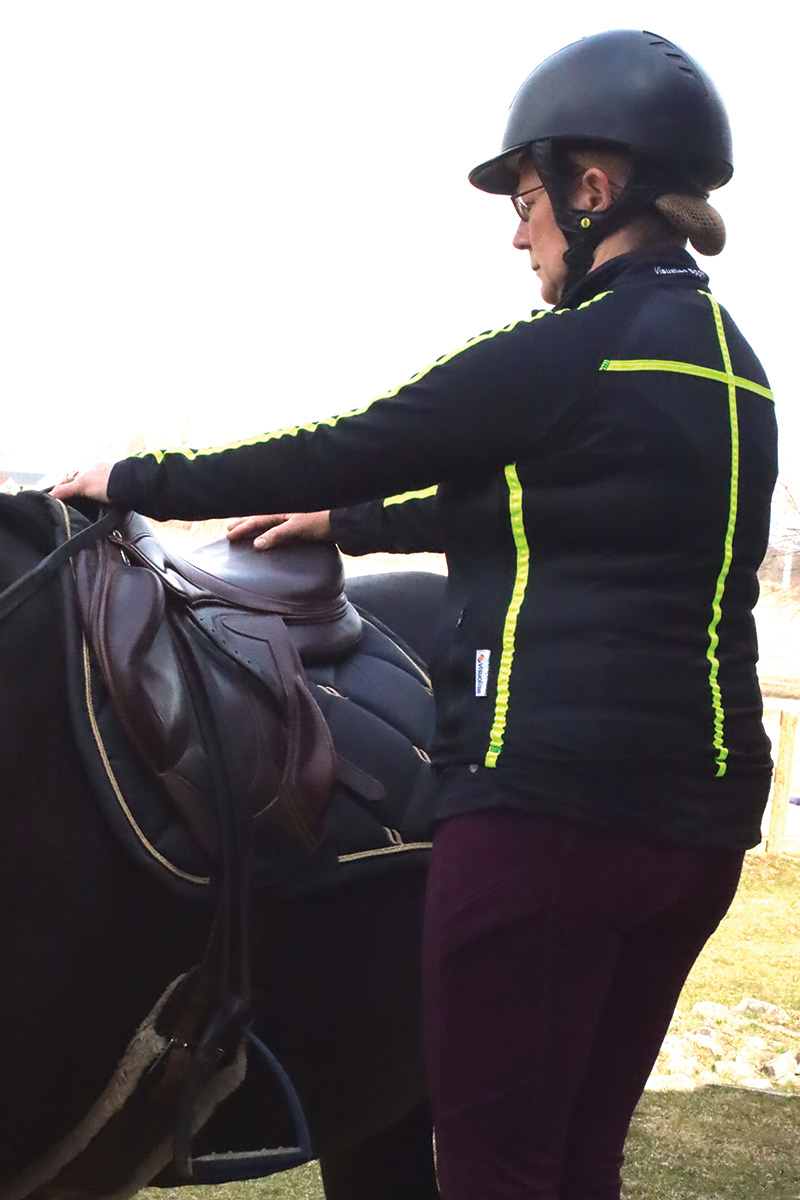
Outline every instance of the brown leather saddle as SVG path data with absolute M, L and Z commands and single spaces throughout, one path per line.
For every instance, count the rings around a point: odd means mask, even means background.
M 161 544 L 144 518 L 130 513 L 119 526 L 73 559 L 81 620 L 121 726 L 149 773 L 176 808 L 213 868 L 219 857 L 219 764 L 212 770 L 212 753 L 219 755 L 233 802 L 252 816 L 254 838 L 313 852 L 323 837 L 328 800 L 337 768 L 329 731 L 308 686 L 301 661 L 326 662 L 346 655 L 360 639 L 361 619 L 344 596 L 342 563 L 334 545 L 308 544 L 262 554 L 246 543 L 217 542 L 183 558 Z

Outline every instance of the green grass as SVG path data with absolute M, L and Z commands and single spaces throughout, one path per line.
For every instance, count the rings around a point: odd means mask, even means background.
M 800 1099 L 715 1086 L 688 1093 L 646 1093 L 639 1105 L 627 1142 L 623 1200 L 796 1200 L 800 1195 Z
M 313 1163 L 270 1178 L 246 1183 L 235 1183 L 213 1186 L 184 1187 L 177 1189 L 147 1189 L 139 1193 L 138 1200 L 209 1200 L 325 1200 L 317 1165 Z M 362 1199 L 369 1200 L 369 1196 Z
M 692 1092 L 645 1093 L 634 1118 L 626 1153 L 624 1200 L 800 1200 L 800 1096 L 762 1093 L 720 1086 L 707 1086 Z M 683 993 L 673 1023 L 673 1032 L 682 1033 L 698 1023 L 690 1016 L 693 1003 L 710 999 L 732 1007 L 746 996 L 766 1000 L 790 1011 L 793 1031 L 800 1030 L 800 858 L 768 858 L 756 852 L 747 857 L 740 889 L 729 913 L 695 965 Z M 173 1192 L 147 1190 L 139 1200 L 305 1200 L 324 1200 L 315 1163 L 269 1180 L 209 1188 L 184 1188 Z M 732 1031 L 720 1030 L 720 1038 L 761 1035 L 777 1049 L 800 1050 L 800 1037 L 758 1021 L 741 1019 Z
M 800 1097 L 709 1085 L 692 1092 L 646 1093 L 637 1109 L 626 1149 L 624 1200 L 800 1200 Z M 731 1008 L 746 996 L 761 999 L 786 1009 L 790 1017 L 790 1030 L 763 1021 L 740 1018 L 730 1025 L 721 1024 L 715 1031 L 722 1045 L 739 1046 L 750 1036 L 759 1035 L 777 1052 L 800 1049 L 800 859 L 767 857 L 758 852 L 747 855 L 740 888 L 730 910 L 698 960 L 684 988 L 670 1031 L 679 1035 L 699 1025 L 690 1010 L 697 1001 L 715 1001 Z
M 696 1001 L 711 1000 L 732 1006 L 745 996 L 753 996 L 800 1013 L 800 859 L 751 853 L 746 858 L 741 885 L 727 916 L 709 942 L 688 979 L 678 1007 L 678 1012 L 687 1012 Z

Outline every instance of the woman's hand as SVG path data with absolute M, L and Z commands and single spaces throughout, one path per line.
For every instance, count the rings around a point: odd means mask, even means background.
M 104 503 L 108 503 L 107 485 L 114 463 L 101 462 L 83 471 L 74 472 L 68 475 L 57 485 L 51 489 L 51 494 L 54 498 L 65 501 L 74 496 L 83 496 Z
M 309 513 L 291 513 L 260 515 L 232 519 L 227 525 L 227 538 L 232 541 L 248 538 L 254 538 L 253 545 L 256 550 L 267 550 L 286 543 L 298 540 L 319 541 L 331 541 L 330 510 Z

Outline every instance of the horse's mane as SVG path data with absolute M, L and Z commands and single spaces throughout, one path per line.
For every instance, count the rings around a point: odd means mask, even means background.
M 44 554 L 53 549 L 55 544 L 53 515 L 54 509 L 53 502 L 42 492 L 26 491 L 14 496 L 0 495 L 0 538 L 4 529 L 9 529 Z

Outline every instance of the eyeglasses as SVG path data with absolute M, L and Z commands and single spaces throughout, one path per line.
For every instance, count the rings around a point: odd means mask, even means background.
M 544 189 L 545 185 L 542 184 L 513 195 L 510 198 L 517 214 L 521 220 L 527 222 L 530 216 L 531 206 L 524 201 L 522 197 Z

